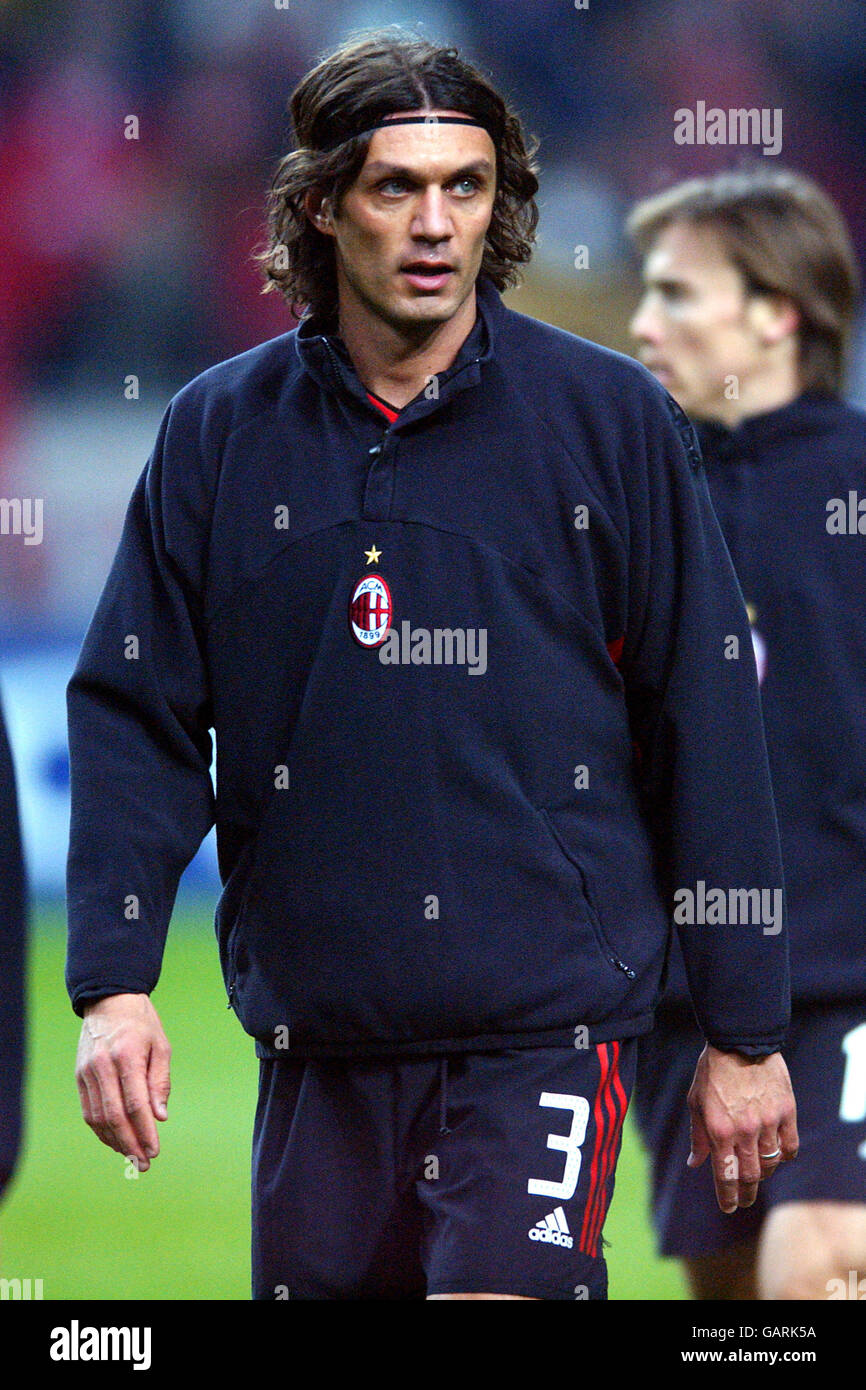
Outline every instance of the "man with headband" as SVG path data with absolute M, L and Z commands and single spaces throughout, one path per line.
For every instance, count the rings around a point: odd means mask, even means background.
M 228 996 L 261 1059 L 253 1148 L 253 1291 L 256 1298 L 605 1298 L 602 1236 L 640 1034 L 650 1028 L 666 957 L 675 889 L 757 890 L 774 908 L 768 919 L 702 922 L 680 930 L 705 1039 L 692 1096 L 697 1157 L 711 1155 L 720 1203 L 732 1211 L 797 1147 L 793 1102 L 780 1048 L 789 1012 L 778 846 L 753 667 L 733 653 L 749 644 L 749 623 L 708 498 L 692 431 L 665 393 L 641 366 L 506 308 L 500 297 L 532 254 L 538 181 L 518 120 L 486 79 L 449 49 L 381 33 L 344 44 L 304 77 L 291 99 L 297 147 L 280 163 L 270 196 L 270 244 L 261 257 L 268 284 L 306 311 L 298 329 L 202 374 L 173 399 L 133 499 L 118 554 L 69 690 L 73 798 L 68 986 L 83 1023 L 78 1072 L 84 1116 L 104 1142 L 149 1165 L 168 1093 L 168 1044 L 151 1002 L 179 874 L 215 819 L 224 889 L 215 921 Z M 209 778 L 212 729 L 217 745 L 217 799 Z

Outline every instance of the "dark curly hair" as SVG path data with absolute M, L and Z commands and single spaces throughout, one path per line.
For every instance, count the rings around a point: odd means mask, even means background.
M 304 210 L 304 197 L 313 186 L 320 188 L 338 214 L 342 196 L 354 182 L 364 164 L 374 126 L 396 111 L 450 109 L 467 113 L 488 129 L 497 151 L 496 193 L 480 269 L 500 291 L 519 282 L 519 266 L 530 260 L 539 213 L 533 197 L 538 190 L 537 167 L 533 162 L 537 141 L 526 144 L 520 120 L 486 78 L 451 47 L 441 46 L 389 27 L 356 35 L 327 54 L 300 82 L 289 99 L 296 147 L 279 161 L 267 198 L 269 243 L 257 256 L 266 281 L 263 292 L 280 291 L 298 318 L 304 310 L 330 319 L 338 308 L 334 240 L 316 229 Z

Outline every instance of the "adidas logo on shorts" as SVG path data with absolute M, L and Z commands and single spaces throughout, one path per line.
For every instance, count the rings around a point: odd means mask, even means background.
M 559 1206 L 553 1212 L 530 1229 L 528 1233 L 530 1239 L 569 1248 L 573 1247 L 573 1239 L 569 1231 L 563 1207 Z

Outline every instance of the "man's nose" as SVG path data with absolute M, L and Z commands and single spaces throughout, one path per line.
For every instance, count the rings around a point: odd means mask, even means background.
M 657 344 L 661 337 L 661 326 L 658 314 L 644 298 L 638 306 L 629 324 L 629 331 L 631 335 L 638 343 Z
M 431 186 L 425 189 L 416 207 L 411 229 L 412 235 L 422 237 L 430 241 L 444 240 L 453 234 L 453 226 L 450 213 L 442 189 Z

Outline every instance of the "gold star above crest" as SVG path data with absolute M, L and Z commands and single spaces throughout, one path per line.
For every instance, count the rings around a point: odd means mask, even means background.
M 382 553 L 374 546 L 364 552 L 366 556 L 368 564 L 372 565 L 372 564 L 377 563 Z

